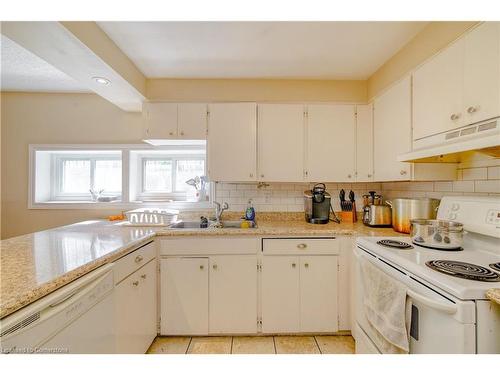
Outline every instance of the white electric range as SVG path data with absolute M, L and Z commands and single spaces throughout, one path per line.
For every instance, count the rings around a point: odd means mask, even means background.
M 406 285 L 412 305 L 412 314 L 410 328 L 410 353 L 500 353 L 500 306 L 486 298 L 486 291 L 491 288 L 500 288 L 500 224 L 500 199 L 493 197 L 443 197 L 438 212 L 438 219 L 459 221 L 464 224 L 465 231 L 463 249 L 458 251 L 434 250 L 413 244 L 410 237 L 359 237 L 354 252 L 356 260 L 362 256 L 390 276 Z M 355 262 L 354 278 L 354 304 L 355 318 L 353 333 L 356 340 L 357 353 L 375 353 L 380 351 L 371 338 L 374 333 L 364 314 L 363 304 L 364 292 L 361 280 L 359 262 Z M 399 247 L 391 247 L 383 242 L 388 240 Z

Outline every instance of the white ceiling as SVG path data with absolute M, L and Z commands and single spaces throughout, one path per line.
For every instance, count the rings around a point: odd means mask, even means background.
M 1 59 L 1 66 L 0 64 L 1 76 L 0 85 L 1 91 L 24 91 L 47 92 L 90 92 L 90 90 L 32 53 L 17 44 L 5 36 L 1 35 L 0 43 Z
M 98 22 L 99 25 L 148 78 L 170 77 L 175 78 L 281 78 L 304 79 L 366 79 L 372 74 L 425 26 L 427 22 Z

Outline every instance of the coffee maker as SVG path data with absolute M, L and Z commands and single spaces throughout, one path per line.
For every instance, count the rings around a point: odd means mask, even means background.
M 331 195 L 326 191 L 326 187 L 324 183 L 319 183 L 314 185 L 313 189 L 304 191 L 304 200 L 305 220 L 310 223 L 317 224 L 327 224 L 331 220 L 339 223 L 340 221 L 336 216 L 331 205 Z M 334 215 L 330 219 L 330 211 Z

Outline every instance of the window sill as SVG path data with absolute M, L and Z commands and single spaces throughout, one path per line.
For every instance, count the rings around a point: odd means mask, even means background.
M 42 202 L 31 203 L 27 209 L 84 209 L 93 210 L 97 209 L 120 210 L 130 210 L 140 208 L 152 207 L 176 209 L 187 211 L 196 211 L 214 208 L 213 206 L 209 201 L 199 202 L 167 202 L 155 201 L 144 202 L 140 201 L 124 202 L 119 201 L 111 202 L 78 201 L 77 201 L 48 201 Z

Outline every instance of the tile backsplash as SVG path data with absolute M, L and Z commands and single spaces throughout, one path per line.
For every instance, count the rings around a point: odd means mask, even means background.
M 500 166 L 490 166 L 487 167 L 463 168 L 458 170 L 458 179 L 453 181 L 397 182 L 367 183 L 344 183 L 326 182 L 327 190 L 332 196 L 332 204 L 335 211 L 340 210 L 339 201 L 339 193 L 341 189 L 345 189 L 347 197 L 350 189 L 354 191 L 356 198 L 356 204 L 358 211 L 362 209 L 363 203 L 362 195 L 372 190 L 383 195 L 384 200 L 399 197 L 425 197 L 440 198 L 446 195 L 475 195 L 480 196 L 491 195 L 500 197 Z M 228 202 L 230 206 L 230 211 L 244 211 L 248 200 L 252 199 L 257 212 L 298 212 L 303 211 L 303 192 L 310 189 L 315 184 L 303 183 L 271 183 L 260 186 L 256 183 L 216 183 L 215 201 Z

